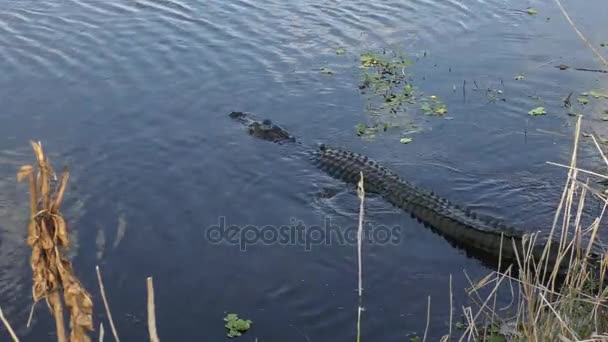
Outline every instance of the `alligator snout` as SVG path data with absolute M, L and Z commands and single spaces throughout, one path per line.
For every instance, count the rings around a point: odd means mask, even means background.
M 267 119 L 260 120 L 250 113 L 240 112 L 231 112 L 229 116 L 247 126 L 249 134 L 257 138 L 277 143 L 282 142 L 295 142 L 295 138 L 290 135 L 285 129 L 271 122 L 271 120 Z

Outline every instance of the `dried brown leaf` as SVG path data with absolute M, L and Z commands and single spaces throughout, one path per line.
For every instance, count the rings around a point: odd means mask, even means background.
M 55 228 L 55 238 L 57 242 L 58 240 L 59 245 L 63 247 L 68 247 L 69 245 L 69 237 L 67 231 L 67 227 L 65 221 L 63 217 L 59 215 L 52 215 L 53 220 Z
M 33 166 L 29 165 L 23 165 L 20 169 L 17 174 L 17 181 L 20 182 L 32 175 L 33 175 Z
M 54 200 L 51 206 L 51 208 L 50 212 L 54 214 L 57 213 L 62 202 L 69 177 L 69 173 L 66 166 L 64 168 L 61 175 L 61 176 Z

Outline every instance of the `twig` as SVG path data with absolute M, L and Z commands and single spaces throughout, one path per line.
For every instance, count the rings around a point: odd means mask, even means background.
M 34 302 L 31 307 L 30 312 L 27 323 L 26 322 L 26 327 L 29 328 L 32 320 L 33 319 L 33 315 L 35 307 L 37 303 L 38 302 Z
M 608 160 L 605 155 L 603 151 L 597 141 L 594 135 L 592 134 L 591 136 L 593 140 L 595 145 L 602 157 L 604 161 L 607 165 L 608 167 Z
M 99 342 L 103 342 L 105 332 L 104 331 L 103 323 L 100 323 L 99 332 Z
M 0 309 L 0 318 L 3 322 L 12 338 L 14 342 L 19 342 L 19 340 L 8 321 L 5 317 L 3 313 L 1 306 Z
M 49 295 L 48 300 L 49 307 L 52 308 L 52 313 L 55 319 L 56 326 L 57 342 L 66 342 L 68 341 L 66 336 L 63 310 L 63 306 L 60 297 L 59 293 L 56 291 Z
M 362 238 L 362 234 L 364 211 L 364 199 L 365 195 L 364 188 L 364 177 L 362 172 L 360 172 L 360 180 L 358 184 L 358 188 L 357 190 L 360 201 L 359 215 L 358 230 L 358 267 L 358 289 L 359 297 L 363 296 L 362 295 Z
M 546 163 L 551 165 L 558 166 L 570 169 L 575 171 L 579 171 L 581 172 L 590 174 L 601 178 L 608 179 L 608 176 L 600 174 L 590 171 L 583 169 L 573 167 L 557 163 L 551 162 L 546 162 Z
M 424 336 L 423 338 L 423 342 L 426 342 L 430 320 L 430 312 L 431 300 L 431 296 L 428 296 L 427 313 L 427 319 Z
M 96 271 L 98 279 L 98 283 L 100 288 L 100 290 L 108 319 L 112 332 L 116 342 L 119 342 L 119 338 L 114 324 L 109 306 L 105 292 L 105 290 L 101 276 L 99 266 L 96 266 Z
M 452 278 L 452 274 L 450 273 L 449 281 L 450 291 L 450 307 L 449 326 L 449 331 L 448 340 L 451 338 L 452 334 L 453 314 L 453 297 Z
M 359 214 L 358 229 L 357 237 L 358 239 L 358 289 L 359 303 L 358 308 L 357 331 L 357 342 L 361 341 L 360 340 L 361 331 L 360 327 L 361 325 L 362 301 L 362 236 L 363 227 L 364 211 L 364 200 L 365 196 L 364 183 L 364 177 L 362 172 L 360 172 L 360 179 L 358 183 L 357 192 L 360 202 Z
M 152 277 L 147 277 L 147 301 L 148 323 L 148 328 L 150 340 L 152 342 L 159 342 L 159 339 L 157 333 L 155 314 L 154 294 L 153 283 Z
M 559 320 L 561 324 L 572 336 L 578 340 L 580 340 L 580 339 L 575 332 L 571 330 L 571 329 L 563 320 L 560 316 L 555 310 L 551 304 L 551 302 L 550 304 L 542 293 L 539 293 L 540 298 L 542 299 L 555 315 L 555 317 Z
M 577 34 L 582 41 L 584 42 L 587 47 L 591 49 L 594 54 L 604 63 L 604 65 L 608 66 L 608 60 L 594 48 L 581 32 L 578 29 L 566 11 L 562 4 L 560 0 L 555 0 L 555 2 L 558 6 L 566 19 Z

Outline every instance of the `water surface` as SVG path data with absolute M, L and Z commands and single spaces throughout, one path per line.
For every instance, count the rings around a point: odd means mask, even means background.
M 353 189 L 321 173 L 287 147 L 254 140 L 226 116 L 231 110 L 250 111 L 278 122 L 307 144 L 325 142 L 361 152 L 384 163 L 414 183 L 526 229 L 543 229 L 550 223 L 565 179 L 564 170 L 546 164 L 546 160 L 568 163 L 575 120 L 560 106 L 567 93 L 607 88 L 605 74 L 558 70 L 552 66 L 560 64 L 599 69 L 599 61 L 585 48 L 553 2 L 488 0 L 412 1 L 268 1 L 116 0 L 8 1 L 0 12 L 0 58 L 2 62 L 0 128 L 0 304 L 23 340 L 51 340 L 54 327 L 44 305 L 38 305 L 31 328 L 25 328 L 31 303 L 31 275 L 25 238 L 27 218 L 27 187 L 14 181 L 19 165 L 34 162 L 28 140 L 40 140 L 56 166 L 67 163 L 72 173 L 64 210 L 74 235 L 74 262 L 77 273 L 94 297 L 96 325 L 102 320 L 109 331 L 95 277 L 95 264 L 101 267 L 115 322 L 122 340 L 146 340 L 145 277 L 154 276 L 160 339 L 219 340 L 225 337 L 224 314 L 233 311 L 255 322 L 243 341 L 346 341 L 355 338 L 357 268 L 356 247 L 350 243 L 312 246 L 272 243 L 253 245 L 242 251 L 238 246 L 211 243 L 204 232 L 222 218 L 234 225 L 281 226 L 298 219 L 307 226 L 322 225 L 328 219 L 340 229 L 357 226 L 358 202 Z M 485 275 L 490 269 L 449 244 L 400 211 L 372 196 L 367 199 L 367 223 L 399 228 L 399 243 L 364 245 L 364 305 L 363 340 L 403 341 L 412 333 L 423 334 L 428 299 L 431 295 L 431 341 L 446 333 L 449 314 L 449 278 L 452 274 L 457 308 L 468 304 L 463 289 L 468 285 L 463 269 L 474 279 Z M 365 51 L 387 48 L 405 52 L 414 60 L 412 82 L 423 91 L 446 100 L 450 118 L 417 117 L 421 130 L 408 145 L 399 144 L 401 132 L 392 130 L 370 142 L 355 136 L 355 125 L 366 120 L 365 99 L 358 92 L 358 56 Z M 582 4 L 569 0 L 565 5 L 580 28 L 596 46 L 608 39 L 606 2 L 595 0 Z M 585 108 L 585 129 L 607 133 L 599 115 L 608 104 L 597 100 Z M 582 144 L 582 162 L 600 171 L 599 159 L 587 139 Z M 500 89 L 506 101 L 491 102 L 485 89 Z M 548 116 L 531 117 L 526 113 L 537 105 L 547 107 Z M 537 17 L 514 11 L 536 6 Z M 333 68 L 334 76 L 319 73 L 321 67 Z M 347 51 L 343 57 L 334 52 L 341 46 Z M 517 74 L 525 74 L 525 80 L 513 80 Z M 460 89 L 466 80 L 466 99 Z

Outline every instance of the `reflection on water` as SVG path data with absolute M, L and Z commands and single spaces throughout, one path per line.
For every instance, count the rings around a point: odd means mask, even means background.
M 608 88 L 603 74 L 556 70 L 557 63 L 596 69 L 597 63 L 552 4 L 536 4 L 537 17 L 511 10 L 529 7 L 524 1 L 471 0 L 387 2 L 341 1 L 243 1 L 137 0 L 130 1 L 74 0 L 70 1 L 11 1 L 0 10 L 0 58 L 3 62 L 0 143 L 0 303 L 21 336 L 29 340 L 46 340 L 54 328 L 44 305 L 37 306 L 31 329 L 25 327 L 31 304 L 29 252 L 24 242 L 27 211 L 27 186 L 14 182 L 18 166 L 34 161 L 27 141 L 40 139 L 56 166 L 66 162 L 72 172 L 64 209 L 77 243 L 73 251 L 76 271 L 99 304 L 94 267 L 100 265 L 120 337 L 125 340 L 146 339 L 145 277 L 154 275 L 160 336 L 165 339 L 178 335 L 184 340 L 224 338 L 224 312 L 236 312 L 255 321 L 248 339 L 320 341 L 352 340 L 355 334 L 357 273 L 355 247 L 350 244 L 319 245 L 307 251 L 300 245 L 256 244 L 242 252 L 234 246 L 209 243 L 203 232 L 223 217 L 235 225 L 281 226 L 296 218 L 306 225 L 322 225 L 326 218 L 343 230 L 356 224 L 358 204 L 354 191 L 316 170 L 289 147 L 252 140 L 226 116 L 231 110 L 250 111 L 278 122 L 306 143 L 325 142 L 346 147 L 378 159 L 414 183 L 522 227 L 534 229 L 550 222 L 565 174 L 545 161 L 564 162 L 569 158 L 573 120 L 560 105 L 568 93 Z M 464 268 L 472 278 L 484 275 L 487 269 L 397 210 L 373 196 L 368 199 L 366 217 L 370 224 L 402 228 L 399 245 L 368 244 L 364 248 L 365 313 L 362 339 L 403 341 L 409 333 L 423 333 L 428 295 L 432 297 L 431 341 L 446 331 L 449 274 L 454 275 L 455 307 L 466 305 Z M 412 82 L 427 94 L 436 95 L 447 103 L 451 119 L 418 116 L 420 131 L 409 145 L 399 144 L 400 131 L 390 131 L 367 143 L 355 135 L 355 126 L 366 119 L 364 99 L 359 94 L 358 54 L 383 47 L 413 55 Z M 594 0 L 592 4 L 567 3 L 573 19 L 595 44 L 606 40 L 605 2 Z M 608 134 L 597 114 L 606 108 L 606 100 L 574 109 L 586 113 L 586 129 Z M 594 167 L 599 159 L 584 141 L 581 161 Z M 532 118 L 527 111 L 543 105 L 549 115 Z M 106 320 L 102 305 L 96 304 L 95 319 Z M 319 73 L 321 67 L 332 68 L 334 75 Z M 501 90 L 500 99 L 492 101 L 493 90 Z M 334 52 L 341 46 L 347 53 L 340 57 Z

